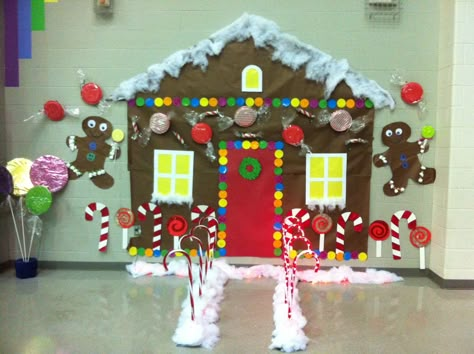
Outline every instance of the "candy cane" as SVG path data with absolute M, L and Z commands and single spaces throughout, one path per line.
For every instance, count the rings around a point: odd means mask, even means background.
M 315 269 L 314 268 L 315 273 L 319 271 L 320 265 L 319 257 L 317 256 L 315 252 L 311 250 L 311 246 L 309 243 L 309 248 L 306 250 L 304 250 L 298 254 L 293 261 L 291 269 L 291 275 L 289 283 L 287 283 L 287 292 L 289 289 L 288 310 L 288 318 L 290 319 L 292 315 L 292 306 L 294 298 L 294 291 L 297 281 L 297 261 L 302 255 L 307 254 L 311 254 L 311 258 L 314 258 L 316 262 Z
M 213 248 L 212 250 L 208 247 L 207 253 L 206 251 L 205 253 L 206 259 L 205 268 L 204 283 L 207 276 L 208 270 L 212 264 L 213 256 Z M 208 244 L 207 242 L 208 246 L 211 242 L 211 237 L 212 237 L 208 227 L 204 225 L 200 224 L 198 224 L 191 229 L 190 233 L 191 235 L 195 235 L 195 230 L 201 228 L 202 228 L 206 231 L 208 238 L 207 237 Z M 204 255 L 203 254 L 202 249 L 202 245 L 200 250 L 201 254 L 200 256 Z
M 363 228 L 362 222 L 363 222 L 361 217 L 358 213 L 352 212 L 344 212 L 339 218 L 338 220 L 336 234 L 336 253 L 344 253 L 345 249 L 345 232 L 346 224 L 348 220 L 353 221 L 353 227 L 355 232 L 361 232 Z
M 312 119 L 316 117 L 315 116 L 309 112 L 301 108 L 297 108 L 296 111 L 301 114 L 307 117 L 308 118 Z
M 193 322 L 195 319 L 195 309 L 193 291 L 193 284 L 192 267 L 192 263 L 190 255 L 185 251 L 181 249 L 174 249 L 176 250 L 172 250 L 166 254 L 163 260 L 163 265 L 166 271 L 168 271 L 168 266 L 166 261 L 168 256 L 171 254 L 178 253 L 178 252 L 183 254 L 187 259 L 188 263 L 188 272 L 189 282 L 188 287 L 191 309 L 191 318 Z
M 412 230 L 417 226 L 416 218 L 415 214 L 409 211 L 405 210 L 401 210 L 394 213 L 391 218 L 391 224 L 392 246 L 392 250 L 393 260 L 397 260 L 401 259 L 401 252 L 399 234 L 399 224 L 401 219 L 406 219 L 408 224 L 408 228 Z
M 310 224 L 310 217 L 309 213 L 305 209 L 297 208 L 292 208 L 287 214 L 287 216 L 293 216 L 299 218 L 301 225 L 302 228 L 307 228 Z
M 182 249 L 181 245 L 183 241 L 188 239 L 193 240 L 197 242 L 199 246 L 199 296 L 202 296 L 202 287 L 205 282 L 205 280 L 203 274 L 203 267 L 204 269 L 202 258 L 202 253 L 203 245 L 200 239 L 192 234 L 182 236 L 179 240 L 180 244 L 179 248 Z
M 93 220 L 94 211 L 99 211 L 101 214 L 101 228 L 98 248 L 100 252 L 107 252 L 107 247 L 109 228 L 109 210 L 104 204 L 97 202 L 93 202 L 88 205 L 85 210 L 85 220 L 89 221 Z
M 149 212 L 153 213 L 154 218 L 153 235 L 152 250 L 160 250 L 161 244 L 161 236 L 162 212 L 160 207 L 155 204 L 149 202 L 145 202 L 138 207 L 138 218 L 142 221 L 146 220 L 146 213 Z
M 214 208 L 210 206 L 204 205 L 196 205 L 191 211 L 191 222 L 201 224 L 206 220 L 208 221 L 208 226 L 211 236 L 210 240 L 208 244 L 208 251 L 210 259 L 209 265 L 212 270 L 212 262 L 215 246 L 217 234 L 218 222 L 216 218 L 216 213 Z
M 304 237 L 304 232 L 301 227 L 300 219 L 291 215 L 284 218 L 283 223 L 282 232 L 283 230 L 283 252 L 284 268 L 287 291 L 288 289 L 289 274 L 290 264 L 291 266 L 290 257 L 290 243 L 293 238 L 298 237 Z M 285 293 L 285 303 L 287 302 L 289 294 Z

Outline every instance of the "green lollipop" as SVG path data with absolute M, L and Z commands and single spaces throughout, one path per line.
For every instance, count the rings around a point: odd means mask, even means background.
M 51 206 L 52 202 L 52 195 L 50 191 L 46 187 L 42 186 L 35 186 L 29 190 L 26 195 L 25 199 L 25 203 L 27 208 L 31 213 L 35 215 L 39 215 L 43 214 L 47 212 Z

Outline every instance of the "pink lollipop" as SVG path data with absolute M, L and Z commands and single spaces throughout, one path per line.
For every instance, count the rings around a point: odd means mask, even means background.
M 332 229 L 333 225 L 332 219 L 329 215 L 322 213 L 313 218 L 312 223 L 311 225 L 314 231 L 320 235 L 319 244 L 319 251 L 324 251 L 325 235 L 326 234 Z
M 30 178 L 33 184 L 37 186 L 45 186 L 53 193 L 59 191 L 65 187 L 68 181 L 68 169 L 64 161 L 56 156 L 48 155 L 43 155 L 36 159 L 33 163 L 30 170 Z

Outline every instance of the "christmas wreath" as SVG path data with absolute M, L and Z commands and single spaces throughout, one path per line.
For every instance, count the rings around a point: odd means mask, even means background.
M 248 180 L 254 180 L 258 178 L 261 172 L 262 168 L 260 163 L 256 158 L 246 157 L 242 160 L 242 161 L 239 167 L 239 172 L 242 177 Z

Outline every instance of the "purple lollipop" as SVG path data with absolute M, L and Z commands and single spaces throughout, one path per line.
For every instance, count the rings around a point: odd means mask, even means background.
M 43 155 L 36 159 L 31 166 L 30 175 L 32 183 L 36 186 L 45 186 L 53 193 L 58 191 L 64 188 L 68 181 L 68 169 L 64 161 L 56 156 L 48 155 Z
M 6 167 L 2 166 L 0 166 L 0 201 L 3 201 L 7 196 L 13 192 L 13 181 L 12 176 Z

